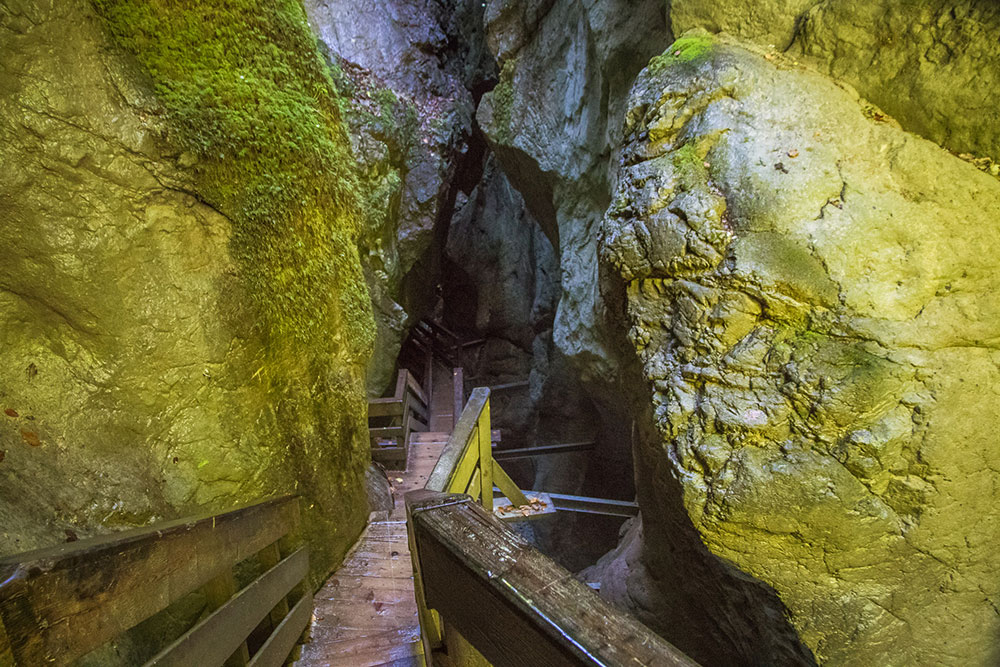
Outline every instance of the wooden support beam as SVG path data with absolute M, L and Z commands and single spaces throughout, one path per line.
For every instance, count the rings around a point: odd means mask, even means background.
M 697 664 L 635 619 L 604 602 L 593 591 L 467 497 L 418 491 L 406 495 L 418 579 L 425 608 L 436 610 L 447 628 L 459 633 L 495 667 L 542 665 L 554 667 L 655 665 L 665 667 L 697 667 Z
M 220 514 L 211 514 L 83 540 L 0 559 L 0 613 L 16 665 L 67 664 L 138 624 L 186 594 L 230 573 L 233 566 L 293 532 L 298 522 L 298 500 L 293 496 L 285 496 Z
M 148 662 L 145 667 L 183 667 L 191 665 L 213 665 L 222 663 L 242 642 L 242 638 L 246 637 L 295 585 L 302 581 L 308 573 L 308 554 L 305 548 L 300 548 L 258 578 Z

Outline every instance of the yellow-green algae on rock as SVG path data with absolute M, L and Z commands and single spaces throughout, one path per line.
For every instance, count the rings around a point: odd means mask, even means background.
M 744 574 L 744 592 L 735 594 L 744 619 L 764 610 L 775 627 L 783 610 L 758 606 L 750 592 L 773 589 L 786 608 L 789 622 L 820 663 L 840 665 L 994 665 L 998 662 L 1000 495 L 995 409 L 1000 378 L 1000 277 L 988 249 L 1000 245 L 1000 182 L 934 144 L 902 130 L 844 86 L 772 53 L 722 37 L 696 65 L 649 68 L 639 76 L 631 95 L 616 197 L 603 224 L 602 258 L 623 280 L 632 344 L 648 384 L 635 399 L 649 406 L 637 455 L 639 502 L 643 509 L 642 564 L 651 577 L 626 582 L 635 599 L 656 598 L 658 586 L 677 599 L 688 585 L 704 590 L 716 582 L 698 580 L 699 567 L 683 560 L 683 535 L 693 527 L 700 542 L 735 580 Z M 779 665 L 811 662 L 809 656 L 753 656 Z M 724 597 L 707 597 L 699 605 L 726 604 Z M 692 153 L 703 168 L 691 169 Z
M 302 494 L 315 573 L 327 571 L 355 538 L 367 514 L 362 479 L 368 459 L 363 374 L 373 341 L 373 321 L 355 244 L 361 217 L 349 145 L 339 115 L 337 97 L 298 2 L 71 1 L 6 8 L 0 19 L 9 36 L 0 46 L 5 71 L 0 77 L 0 195 L 8 213 L 0 232 L 0 521 L 0 552 L 10 553 L 63 540 L 67 530 L 82 535 L 291 492 Z

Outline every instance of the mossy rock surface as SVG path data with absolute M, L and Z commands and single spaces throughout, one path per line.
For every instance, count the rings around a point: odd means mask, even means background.
M 632 88 L 617 194 L 602 228 L 602 260 L 625 282 L 630 340 L 646 376 L 647 424 L 637 463 L 643 520 L 642 564 L 651 577 L 628 575 L 636 600 L 664 582 L 710 587 L 680 555 L 685 533 L 667 507 L 683 513 L 718 564 L 754 576 L 764 587 L 744 581 L 743 600 L 764 600 L 752 591 L 773 590 L 785 609 L 763 607 L 774 628 L 783 613 L 813 655 L 774 651 L 767 662 L 818 662 L 841 665 L 996 665 L 999 624 L 996 540 L 1000 539 L 1000 473 L 994 465 L 1000 280 L 987 249 L 1000 242 L 1000 181 L 928 141 L 907 132 L 836 82 L 770 50 L 718 37 L 703 59 L 649 67 Z
M 349 142 L 341 121 L 338 96 L 298 1 L 226 2 L 71 1 L 54 6 L 26 5 L 0 13 L 7 36 L 0 49 L 8 68 L 0 78 L 1 196 L 9 213 L 0 233 L 0 451 L 0 552 L 11 553 L 64 540 L 70 531 L 79 537 L 287 493 L 301 494 L 316 579 L 333 567 L 360 531 L 366 516 L 363 476 L 368 460 L 363 373 L 375 339 L 371 308 L 355 244 L 363 218 Z

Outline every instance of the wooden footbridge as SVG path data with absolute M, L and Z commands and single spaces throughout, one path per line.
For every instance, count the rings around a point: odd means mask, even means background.
M 489 387 L 475 388 L 466 401 L 461 370 L 449 371 L 430 362 L 424 387 L 402 371 L 394 396 L 372 402 L 374 456 L 394 461 L 402 470 L 389 473 L 394 503 L 373 513 L 368 526 L 344 562 L 314 597 L 305 585 L 309 554 L 298 537 L 298 500 L 293 497 L 279 498 L 217 515 L 194 518 L 0 559 L 0 667 L 83 664 L 331 666 L 496 665 L 523 667 L 558 665 L 696 665 L 632 617 L 605 604 L 593 591 L 508 528 L 495 509 L 516 517 L 556 508 L 628 515 L 635 509 L 630 503 L 552 495 L 524 494 L 507 475 L 492 452 L 498 434 L 490 429 Z M 101 647 L 195 591 L 203 591 L 210 610 L 192 627 L 167 640 L 156 655 L 129 662 L 101 652 Z M 243 561 L 239 586 L 234 567 Z M 244 583 L 248 561 L 253 564 L 248 583 Z

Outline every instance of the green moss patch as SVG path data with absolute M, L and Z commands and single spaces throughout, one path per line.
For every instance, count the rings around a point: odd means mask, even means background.
M 372 346 L 373 322 L 355 246 L 361 215 L 352 155 L 341 119 L 339 97 L 298 0 L 229 0 L 222 2 L 186 0 L 92 0 L 115 44 L 135 58 L 164 106 L 173 132 L 170 142 L 192 159 L 200 195 L 234 222 L 233 254 L 239 261 L 248 296 L 258 314 L 253 324 L 272 340 L 294 340 L 318 345 L 336 329 L 347 333 L 342 337 L 360 357 Z
M 670 66 L 702 60 L 709 56 L 714 49 L 715 43 L 713 39 L 706 34 L 691 34 L 679 38 L 660 55 L 650 60 L 649 65 L 650 71 L 655 74 Z

